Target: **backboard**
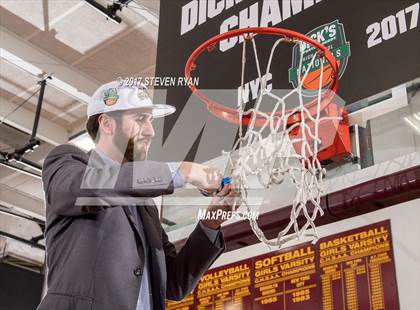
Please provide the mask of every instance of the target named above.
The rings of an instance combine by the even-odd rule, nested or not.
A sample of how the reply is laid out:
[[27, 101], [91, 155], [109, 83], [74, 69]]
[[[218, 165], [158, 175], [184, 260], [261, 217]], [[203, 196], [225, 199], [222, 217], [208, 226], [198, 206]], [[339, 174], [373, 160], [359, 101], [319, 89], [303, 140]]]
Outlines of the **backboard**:
[[[200, 44], [212, 36], [233, 29], [257, 26], [272, 26], [294, 30], [312, 37], [330, 48], [340, 63], [340, 87], [338, 91], [339, 103], [346, 108], [350, 125], [351, 153], [337, 161], [323, 162], [327, 171], [325, 189], [327, 195], [383, 176], [414, 167], [419, 164], [420, 102], [419, 86], [420, 66], [418, 59], [420, 52], [418, 17], [419, 3], [415, 1], [370, 3], [364, 4], [323, 0], [319, 1], [176, 1], [161, 4], [159, 37], [156, 76], [183, 76], [185, 63], [192, 51]], [[226, 164], [222, 151], [230, 150], [237, 136], [238, 128], [213, 117], [198, 99], [193, 97], [188, 89], [184, 87], [163, 87], [155, 89], [155, 100], [164, 100], [177, 106], [177, 113], [158, 126], [157, 133], [163, 137], [159, 149], [152, 149], [153, 158], [172, 161], [187, 159], [205, 163], [224, 171]], [[241, 72], [241, 40], [226, 40], [207, 53], [198, 65], [199, 87], [212, 97], [224, 102], [231, 107], [237, 106]], [[179, 228], [190, 226], [197, 221], [198, 208], [205, 208], [209, 201], [192, 189], [186, 189], [164, 198], [162, 216], [166, 229], [173, 232], [173, 239], [184, 236]], [[289, 206], [295, 193], [292, 185], [286, 180], [281, 185], [265, 190], [255, 181], [251, 193], [254, 208], [263, 214]], [[296, 57], [292, 45], [279, 50], [274, 59], [273, 70], [264, 78], [270, 81], [271, 87], [280, 92], [294, 87]], [[251, 106], [255, 99], [255, 88], [260, 84], [253, 60], [249, 57], [250, 68], [245, 74], [246, 85], [249, 89], [246, 99]], [[259, 57], [267, 59], [272, 40], [257, 39]], [[311, 98], [309, 88], [306, 97]], [[358, 18], [353, 17], [357, 10]]]

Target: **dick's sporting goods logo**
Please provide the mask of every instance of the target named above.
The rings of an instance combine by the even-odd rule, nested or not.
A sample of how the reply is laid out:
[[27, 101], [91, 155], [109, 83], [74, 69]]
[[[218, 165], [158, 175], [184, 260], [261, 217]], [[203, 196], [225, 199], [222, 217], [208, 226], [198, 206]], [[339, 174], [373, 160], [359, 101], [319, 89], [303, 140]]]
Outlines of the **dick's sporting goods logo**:
[[[297, 88], [299, 84], [299, 77], [303, 78], [308, 67], [309, 71], [303, 84], [303, 94], [306, 96], [316, 96], [319, 88], [321, 68], [321, 61], [317, 56], [310, 67], [311, 61], [317, 49], [311, 45], [306, 43], [298, 43], [293, 47], [292, 66], [289, 70], [289, 82], [292, 83], [293, 87]], [[350, 54], [350, 45], [346, 38], [343, 24], [336, 20], [330, 23], [322, 25], [310, 31], [306, 35], [327, 47], [336, 59], [338, 64], [339, 70], [338, 74], [340, 79], [345, 72]], [[330, 83], [331, 66], [325, 58], [323, 64], [324, 71], [322, 84], [323, 88]], [[302, 71], [298, 72], [300, 60], [302, 56]]]

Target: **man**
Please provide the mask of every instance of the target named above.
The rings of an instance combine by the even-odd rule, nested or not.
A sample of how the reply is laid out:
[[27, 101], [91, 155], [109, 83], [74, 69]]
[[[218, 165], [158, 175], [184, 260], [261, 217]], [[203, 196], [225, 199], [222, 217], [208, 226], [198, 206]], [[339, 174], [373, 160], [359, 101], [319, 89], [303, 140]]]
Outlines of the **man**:
[[217, 171], [205, 166], [185, 161], [179, 164], [147, 161], [147, 154], [154, 132], [152, 124], [153, 118], [164, 116], [174, 112], [175, 108], [168, 105], [153, 105], [144, 89], [111, 81], [101, 87], [93, 95], [88, 107], [87, 131], [95, 141], [96, 147], [89, 155], [74, 146], [61, 144], [50, 152], [44, 162], [42, 177], [46, 203], [47, 293], [37, 310], [157, 310], [165, 308], [165, 298], [179, 301], [192, 291], [202, 275], [224, 250], [224, 242], [220, 230], [221, 220], [209, 220], [200, 222], [191, 234], [183, 248], [177, 253], [160, 224], [158, 212], [151, 198], [172, 193], [175, 187], [182, 187], [184, 183], [190, 183], [207, 193], [217, 193], [208, 208], [213, 211], [219, 208], [226, 210], [231, 209], [235, 198], [228, 185], [219, 189], [221, 177]]

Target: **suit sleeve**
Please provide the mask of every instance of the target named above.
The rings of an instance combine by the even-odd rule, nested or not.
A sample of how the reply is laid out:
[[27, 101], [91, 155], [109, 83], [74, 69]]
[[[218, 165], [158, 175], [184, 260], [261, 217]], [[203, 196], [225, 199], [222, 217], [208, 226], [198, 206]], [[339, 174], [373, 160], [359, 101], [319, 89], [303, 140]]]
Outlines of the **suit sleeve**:
[[178, 254], [174, 245], [168, 241], [168, 237], [163, 230], [163, 242], [166, 256], [167, 278], [167, 287], [166, 298], [172, 300], [181, 300], [187, 296], [196, 286], [202, 276], [210, 267], [213, 263], [223, 252], [225, 248], [224, 240], [221, 231], [213, 243], [198, 224]]
[[[48, 212], [52, 212], [59, 215], [74, 216], [97, 212], [107, 206], [121, 205], [120, 201], [136, 197], [155, 197], [165, 194], [171, 194], [173, 190], [171, 174], [166, 163], [147, 161], [127, 163], [122, 165], [94, 167], [89, 165], [87, 161], [87, 155], [75, 147], [68, 145], [61, 145], [52, 150], [44, 161], [42, 178]], [[90, 200], [100, 199], [102, 203], [83, 203]], [[113, 203], [119, 199], [119, 203]]]
[[212, 229], [207, 227], [200, 221], [199, 220], [198, 224], [203, 231], [204, 231], [206, 235], [213, 244], [215, 244], [220, 247], [220, 245], [219, 240], [220, 242], [219, 234], [221, 234], [221, 230], [220, 226], [218, 229]]

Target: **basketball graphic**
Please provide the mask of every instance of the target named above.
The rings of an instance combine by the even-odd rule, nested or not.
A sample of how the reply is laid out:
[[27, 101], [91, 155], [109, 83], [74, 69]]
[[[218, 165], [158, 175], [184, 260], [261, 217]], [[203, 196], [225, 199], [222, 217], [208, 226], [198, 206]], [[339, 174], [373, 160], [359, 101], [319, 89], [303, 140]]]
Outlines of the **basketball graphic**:
[[[317, 95], [320, 82], [321, 71], [321, 67], [323, 68], [322, 81], [322, 88], [327, 89], [333, 78], [333, 71], [330, 65], [325, 58], [321, 64], [321, 58], [315, 55], [316, 49], [312, 48], [306, 44], [296, 44], [293, 49], [292, 66], [289, 70], [289, 81], [296, 89], [303, 78], [303, 94], [308, 97], [312, 97]], [[329, 49], [336, 59], [339, 67], [338, 78], [341, 78], [345, 71], [350, 55], [350, 44], [346, 39], [343, 24], [336, 20], [330, 23], [322, 25], [310, 31], [306, 35], [324, 45]], [[302, 56], [302, 69], [300, 73], [299, 66]], [[307, 69], [309, 71], [306, 75]]]
[[[312, 90], [315, 91], [319, 89], [320, 78], [321, 74], [321, 68], [316, 70], [308, 73], [308, 74], [303, 84], [303, 87], [308, 90]], [[322, 88], [324, 89], [328, 87], [332, 80], [332, 77], [333, 71], [330, 64], [328, 62], [324, 63], [322, 79]], [[341, 67], [340, 62], [338, 59], [337, 61], [339, 68]]]

